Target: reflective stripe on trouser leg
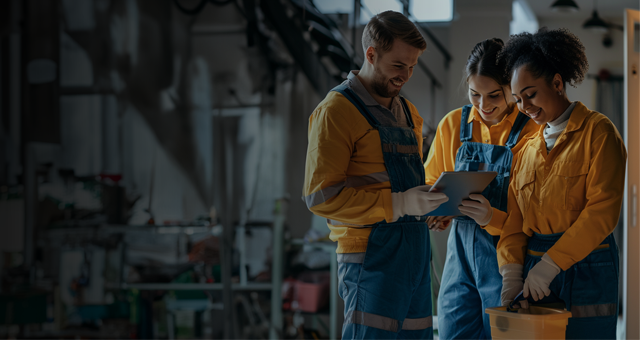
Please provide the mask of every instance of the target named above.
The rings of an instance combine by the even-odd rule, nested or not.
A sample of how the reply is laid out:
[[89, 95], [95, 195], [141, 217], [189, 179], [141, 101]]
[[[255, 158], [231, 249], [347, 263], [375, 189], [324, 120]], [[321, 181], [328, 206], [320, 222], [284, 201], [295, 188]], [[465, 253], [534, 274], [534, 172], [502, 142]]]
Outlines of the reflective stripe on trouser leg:
[[345, 322], [343, 326], [343, 339], [398, 338], [432, 338], [431, 297], [429, 267], [430, 252], [428, 234], [428, 229], [424, 223], [410, 222], [412, 223], [395, 223], [391, 225], [375, 227], [370, 235], [363, 263], [349, 263], [350, 257], [358, 257], [340, 253], [341, 261], [338, 265], [340, 283], [339, 292], [345, 303]]
[[[349, 311], [345, 317], [344, 323], [347, 324], [352, 323], [394, 332], [398, 332], [399, 321], [391, 318], [359, 311]], [[406, 318], [402, 323], [402, 330], [425, 330], [432, 326], [432, 316], [423, 318], [413, 319]]]

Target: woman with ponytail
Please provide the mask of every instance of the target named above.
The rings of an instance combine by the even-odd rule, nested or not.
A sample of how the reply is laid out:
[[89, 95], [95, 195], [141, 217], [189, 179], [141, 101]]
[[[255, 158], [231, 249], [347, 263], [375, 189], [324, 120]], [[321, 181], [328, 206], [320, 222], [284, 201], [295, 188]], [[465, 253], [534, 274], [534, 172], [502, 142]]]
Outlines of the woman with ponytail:
[[[489, 316], [484, 312], [485, 308], [500, 305], [501, 299], [502, 278], [499, 273], [495, 246], [498, 241], [507, 210], [507, 194], [513, 157], [522, 147], [527, 138], [537, 131], [535, 123], [519, 111], [512, 99], [504, 60], [499, 60], [498, 56], [504, 45], [502, 40], [495, 38], [480, 42], [473, 48], [466, 63], [465, 72], [470, 104], [450, 112], [440, 122], [425, 165], [426, 183], [432, 186], [443, 171], [470, 171], [485, 170], [498, 172], [498, 176], [482, 194], [471, 195], [459, 209], [464, 216], [454, 217], [448, 241], [447, 253], [437, 307], [439, 339], [491, 339]], [[441, 231], [447, 228], [452, 217], [429, 217], [428, 222], [430, 230]]]

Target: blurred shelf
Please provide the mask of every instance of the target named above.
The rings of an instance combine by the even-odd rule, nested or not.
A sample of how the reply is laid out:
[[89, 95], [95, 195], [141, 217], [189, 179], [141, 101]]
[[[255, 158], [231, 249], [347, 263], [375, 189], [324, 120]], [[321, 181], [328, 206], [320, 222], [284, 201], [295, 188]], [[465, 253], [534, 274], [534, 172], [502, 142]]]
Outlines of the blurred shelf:
[[[223, 283], [135, 283], [129, 284], [125, 283], [119, 286], [115, 285], [108, 286], [109, 289], [123, 289], [152, 290], [223, 290]], [[232, 290], [237, 291], [270, 291], [272, 286], [270, 283], [250, 283], [245, 285], [237, 284], [232, 284]]]

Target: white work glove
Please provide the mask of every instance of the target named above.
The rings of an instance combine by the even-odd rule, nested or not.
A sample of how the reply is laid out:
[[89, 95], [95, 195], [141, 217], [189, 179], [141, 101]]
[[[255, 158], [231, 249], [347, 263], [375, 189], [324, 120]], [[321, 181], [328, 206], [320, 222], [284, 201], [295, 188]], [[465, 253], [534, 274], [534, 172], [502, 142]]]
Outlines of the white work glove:
[[[523, 265], [513, 263], [504, 265], [499, 268], [499, 271], [503, 278], [502, 282], [501, 301], [502, 306], [508, 306], [523, 289]], [[525, 301], [521, 301], [520, 304], [522, 308], [529, 308]]]
[[422, 185], [407, 190], [407, 191], [396, 193], [392, 193], [393, 213], [393, 220], [392, 222], [397, 220], [404, 215], [417, 216], [425, 215], [439, 207], [443, 203], [448, 201], [449, 199], [444, 193], [428, 192], [432, 187], [428, 185]]
[[549, 285], [557, 275], [561, 272], [561, 268], [545, 253], [542, 257], [542, 260], [533, 267], [529, 272], [524, 284], [523, 293], [524, 297], [532, 296], [535, 301], [539, 300], [550, 294]]
[[485, 226], [492, 220], [493, 210], [490, 203], [483, 195], [479, 194], [472, 194], [469, 196], [470, 200], [462, 200], [462, 206], [459, 207], [460, 212], [469, 217], [475, 220], [477, 224], [481, 226]]

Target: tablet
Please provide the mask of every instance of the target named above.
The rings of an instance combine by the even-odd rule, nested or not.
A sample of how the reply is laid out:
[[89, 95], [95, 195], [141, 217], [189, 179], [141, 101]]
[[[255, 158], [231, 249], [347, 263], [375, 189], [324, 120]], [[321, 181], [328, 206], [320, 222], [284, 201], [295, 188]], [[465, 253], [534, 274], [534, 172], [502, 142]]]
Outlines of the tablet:
[[449, 200], [441, 205], [435, 210], [427, 214], [427, 216], [459, 216], [463, 215], [458, 208], [461, 204], [462, 200], [469, 199], [469, 194], [481, 194], [497, 175], [496, 171], [457, 171], [455, 172], [443, 172], [433, 186], [430, 191], [443, 192], [448, 196]]

